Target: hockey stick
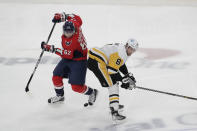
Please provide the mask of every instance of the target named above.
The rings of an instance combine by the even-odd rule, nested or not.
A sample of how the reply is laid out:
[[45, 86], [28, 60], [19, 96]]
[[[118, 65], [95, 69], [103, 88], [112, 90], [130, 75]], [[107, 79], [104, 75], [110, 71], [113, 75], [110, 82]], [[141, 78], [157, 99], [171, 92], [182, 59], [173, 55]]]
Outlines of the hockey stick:
[[[44, 53], [44, 50], [42, 50], [41, 55], [40, 53], [39, 59], [38, 59], [35, 67], [33, 72], [30, 77], [25, 89], [26, 92], [30, 91], [29, 90], [29, 85], [31, 81], [38, 66]], [[51, 37], [53, 31], [55, 27], [56, 23], [55, 22], [51, 30], [47, 40], [46, 45], [48, 43]]]
[[166, 92], [153, 89], [146, 88], [142, 87], [136, 86], [136, 88], [149, 91], [155, 92], [168, 95], [180, 97], [189, 99], [193, 100], [197, 100], [197, 98], [186, 96], [173, 93]]

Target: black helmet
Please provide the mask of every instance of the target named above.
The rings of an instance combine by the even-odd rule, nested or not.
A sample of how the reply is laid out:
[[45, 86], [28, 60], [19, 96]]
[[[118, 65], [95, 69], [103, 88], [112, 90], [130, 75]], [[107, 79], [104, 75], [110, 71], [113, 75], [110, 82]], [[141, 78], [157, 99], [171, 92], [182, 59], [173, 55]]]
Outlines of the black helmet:
[[64, 25], [63, 26], [63, 31], [66, 32], [75, 32], [75, 28], [73, 22], [69, 21], [66, 21]]

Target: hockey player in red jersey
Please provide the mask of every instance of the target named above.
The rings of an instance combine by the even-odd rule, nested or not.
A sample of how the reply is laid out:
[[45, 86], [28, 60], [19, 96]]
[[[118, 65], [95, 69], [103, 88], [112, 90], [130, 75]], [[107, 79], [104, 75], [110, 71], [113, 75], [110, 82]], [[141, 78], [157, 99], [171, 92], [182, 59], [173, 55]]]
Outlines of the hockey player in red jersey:
[[64, 101], [64, 93], [63, 78], [66, 78], [70, 80], [68, 81], [71, 85], [73, 91], [77, 92], [82, 94], [89, 95], [88, 103], [91, 105], [95, 102], [97, 94], [97, 90], [89, 87], [85, 85], [85, 81], [87, 66], [87, 53], [88, 51], [85, 39], [83, 35], [81, 27], [82, 23], [80, 16], [74, 14], [56, 13], [52, 21], [52, 22], [56, 23], [65, 22], [63, 26], [63, 33], [61, 37], [62, 39], [62, 49], [60, 48], [55, 48], [54, 45], [49, 45], [44, 42], [41, 43], [41, 48], [45, 51], [46, 51], [57, 54], [58, 55], [62, 58], [60, 62], [58, 63], [53, 72], [53, 75], [52, 80], [55, 88], [56, 96], [49, 98], [48, 101], [50, 103], [55, 103], [60, 101]]

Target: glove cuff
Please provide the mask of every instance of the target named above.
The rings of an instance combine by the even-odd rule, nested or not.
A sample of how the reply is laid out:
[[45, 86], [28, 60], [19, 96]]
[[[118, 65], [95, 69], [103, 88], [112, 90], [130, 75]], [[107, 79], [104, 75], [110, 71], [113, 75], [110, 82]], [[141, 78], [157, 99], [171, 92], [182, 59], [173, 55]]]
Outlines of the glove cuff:
[[131, 77], [129, 76], [133, 76], [133, 73], [129, 72], [124, 76]]

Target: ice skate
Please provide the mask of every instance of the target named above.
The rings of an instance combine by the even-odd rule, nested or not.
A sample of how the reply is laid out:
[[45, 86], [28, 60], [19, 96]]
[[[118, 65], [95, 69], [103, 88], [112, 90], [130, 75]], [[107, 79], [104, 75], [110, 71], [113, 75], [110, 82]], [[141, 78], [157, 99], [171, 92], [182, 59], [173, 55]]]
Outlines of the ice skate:
[[48, 103], [55, 103], [59, 102], [64, 101], [64, 96], [56, 96], [52, 97], [48, 99]]
[[116, 125], [118, 121], [118, 123], [126, 119], [126, 117], [118, 113], [120, 112], [116, 111], [115, 111], [113, 107], [110, 107], [112, 118], [112, 120], [116, 122]]
[[98, 92], [98, 90], [97, 89], [93, 89], [92, 95], [91, 93], [89, 96], [88, 103], [85, 103], [84, 105], [85, 107], [89, 105], [92, 106], [96, 100]]

